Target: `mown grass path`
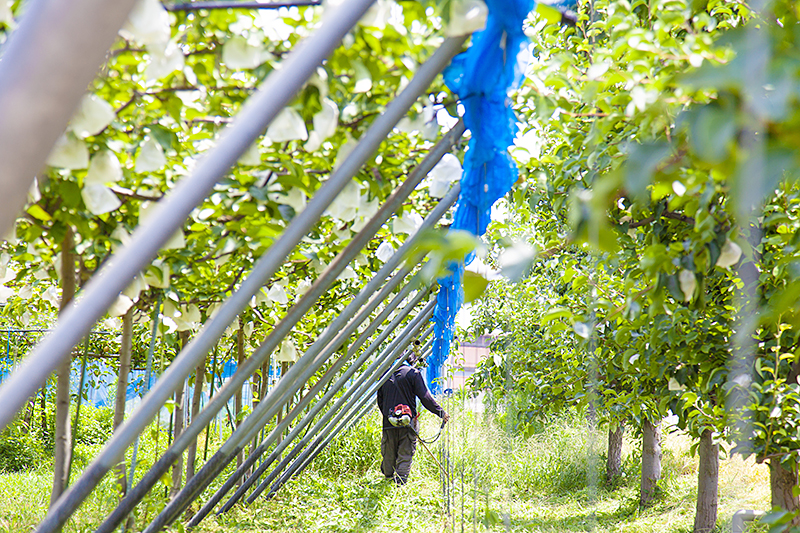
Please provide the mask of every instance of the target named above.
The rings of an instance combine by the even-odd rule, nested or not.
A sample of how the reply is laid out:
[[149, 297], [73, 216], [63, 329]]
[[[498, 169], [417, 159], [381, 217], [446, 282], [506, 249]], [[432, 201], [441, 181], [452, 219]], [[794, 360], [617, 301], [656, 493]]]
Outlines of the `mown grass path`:
[[[580, 421], [553, 420], [531, 438], [509, 437], [489, 420], [466, 414], [456, 417], [447, 434], [431, 449], [449, 449], [453, 483], [449, 505], [443, 493], [437, 464], [419, 448], [409, 484], [400, 488], [384, 480], [378, 469], [380, 428], [376, 417], [372, 417], [321, 455], [310, 470], [289, 484], [272, 500], [259, 499], [250, 507], [238, 506], [225, 516], [207, 518], [196, 531], [206, 533], [307, 532], [411, 532], [428, 533], [485, 531], [678, 533], [692, 530], [698, 460], [689, 454], [691, 440], [677, 433], [668, 434], [664, 443], [662, 495], [654, 507], [639, 511], [636, 440], [626, 439], [624, 468], [626, 475], [612, 491], [593, 483], [602, 477], [604, 442], [601, 433], [590, 434]], [[0, 475], [0, 533], [29, 531], [45, 514], [51, 479], [45, 464], [40, 471]], [[769, 504], [768, 468], [736, 457], [721, 460], [719, 531], [729, 531], [731, 515], [740, 508], [767, 509]], [[116, 500], [111, 485], [88, 501], [67, 526], [64, 533], [93, 531]], [[421, 433], [434, 434], [435, 422], [428, 417]], [[154, 497], [147, 512], [150, 517], [161, 503]], [[134, 532], [145, 526], [140, 519]]]

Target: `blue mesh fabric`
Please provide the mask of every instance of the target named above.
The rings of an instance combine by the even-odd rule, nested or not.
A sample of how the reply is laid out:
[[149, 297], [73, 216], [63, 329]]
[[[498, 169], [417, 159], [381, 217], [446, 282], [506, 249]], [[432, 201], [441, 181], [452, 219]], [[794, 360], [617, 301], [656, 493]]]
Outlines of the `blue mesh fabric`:
[[[509, 191], [518, 178], [518, 170], [508, 151], [517, 130], [516, 118], [508, 100], [508, 91], [518, 87], [524, 75], [524, 51], [529, 42], [523, 31], [523, 21], [535, 6], [535, 0], [486, 0], [489, 12], [486, 28], [473, 36], [472, 45], [467, 51], [455, 57], [444, 73], [445, 82], [452, 91], [458, 95], [465, 109], [463, 120], [472, 134], [465, 157], [460, 194], [451, 229], [466, 230], [476, 235], [483, 235], [491, 219], [491, 206]], [[433, 317], [435, 337], [427, 374], [429, 388], [435, 393], [441, 392], [440, 378], [454, 334], [455, 317], [463, 302], [462, 281], [465, 263], [449, 265], [452, 275], [438, 280], [440, 287]], [[467, 264], [472, 260], [471, 256], [465, 259]]]

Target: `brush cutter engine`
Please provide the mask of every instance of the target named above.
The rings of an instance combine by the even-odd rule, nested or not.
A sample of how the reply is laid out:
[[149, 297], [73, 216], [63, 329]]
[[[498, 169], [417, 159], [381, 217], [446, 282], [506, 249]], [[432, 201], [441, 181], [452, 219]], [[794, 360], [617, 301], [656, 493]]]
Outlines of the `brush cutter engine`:
[[398, 404], [391, 412], [388, 417], [389, 422], [396, 427], [409, 427], [413, 416], [410, 407], [404, 404]]

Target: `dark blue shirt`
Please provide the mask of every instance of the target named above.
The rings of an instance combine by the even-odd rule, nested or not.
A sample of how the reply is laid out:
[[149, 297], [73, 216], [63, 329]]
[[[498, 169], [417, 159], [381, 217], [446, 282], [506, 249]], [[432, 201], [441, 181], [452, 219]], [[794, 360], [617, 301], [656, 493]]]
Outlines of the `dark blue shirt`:
[[445, 413], [444, 409], [437, 403], [427, 388], [419, 370], [409, 365], [404, 365], [397, 369], [392, 375], [379, 389], [377, 395], [377, 404], [383, 416], [383, 428], [394, 428], [388, 420], [388, 416], [397, 405], [404, 404], [409, 406], [413, 415], [413, 419], [417, 417], [416, 401], [417, 397], [426, 409], [442, 418]]

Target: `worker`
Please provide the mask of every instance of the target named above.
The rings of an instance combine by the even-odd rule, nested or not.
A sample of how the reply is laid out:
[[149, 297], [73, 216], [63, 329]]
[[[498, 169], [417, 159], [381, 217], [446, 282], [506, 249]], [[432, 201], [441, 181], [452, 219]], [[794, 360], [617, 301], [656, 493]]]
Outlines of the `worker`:
[[[418, 427], [417, 412], [417, 397], [427, 410], [443, 419], [443, 424], [451, 418], [436, 401], [427, 388], [421, 373], [415, 366], [424, 363], [424, 359], [420, 357], [416, 350], [412, 350], [405, 361], [377, 391], [377, 404], [383, 416], [381, 450], [382, 457], [381, 470], [387, 480], [391, 480], [400, 486], [407, 482], [416, 448]], [[420, 342], [415, 339], [416, 348]]]

